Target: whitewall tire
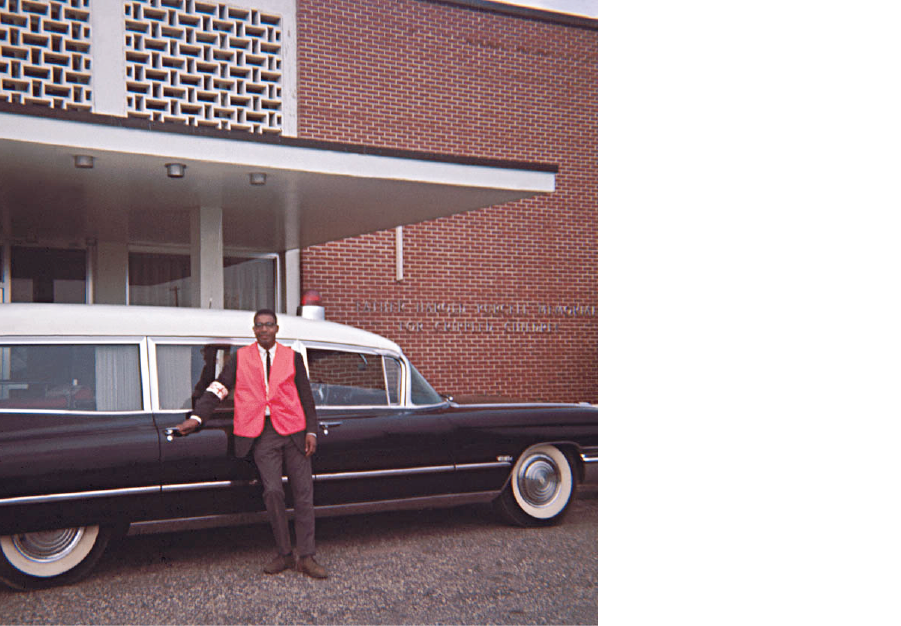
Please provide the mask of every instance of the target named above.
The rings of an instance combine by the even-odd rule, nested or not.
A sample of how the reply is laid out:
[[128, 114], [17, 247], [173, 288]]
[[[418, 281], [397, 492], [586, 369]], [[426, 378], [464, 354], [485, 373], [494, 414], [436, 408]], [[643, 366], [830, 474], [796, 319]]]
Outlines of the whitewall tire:
[[573, 471], [567, 456], [558, 448], [547, 443], [528, 448], [520, 457], [515, 464], [508, 484], [497, 501], [498, 509], [509, 521], [522, 526], [538, 526], [551, 524], [560, 520], [571, 502], [575, 484]]
[[93, 525], [70, 528], [0, 536], [0, 579], [16, 589], [40, 588], [75, 582], [85, 576], [100, 558], [112, 534], [111, 527]]

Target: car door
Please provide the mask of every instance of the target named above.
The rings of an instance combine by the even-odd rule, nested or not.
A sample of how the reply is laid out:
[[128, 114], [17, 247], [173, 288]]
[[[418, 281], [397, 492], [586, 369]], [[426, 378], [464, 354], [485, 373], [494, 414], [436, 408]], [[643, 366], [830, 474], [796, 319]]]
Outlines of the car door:
[[84, 524], [127, 520], [159, 497], [159, 443], [156, 427], [147, 406], [147, 391], [141, 383], [147, 345], [139, 338], [34, 339], [6, 340], [0, 347], [0, 517], [3, 521], [2, 533], [59, 528]]
[[454, 461], [449, 447], [451, 425], [439, 410], [420, 410], [402, 405], [402, 361], [397, 356], [357, 347], [313, 344], [307, 341], [306, 352], [308, 370], [320, 425], [317, 454], [313, 457], [314, 485], [314, 501], [318, 508], [392, 500], [429, 497], [455, 492]]
[[170, 517], [191, 517], [216, 514], [227, 514], [262, 510], [263, 505], [255, 468], [250, 460], [237, 458], [234, 454], [232, 399], [229, 395], [211, 417], [205, 421], [203, 428], [185, 437], [178, 436], [174, 428], [191, 414], [193, 404], [217, 376], [225, 363], [241, 345], [249, 343], [248, 339], [194, 339], [153, 337], [150, 342], [154, 408], [154, 418], [159, 432], [162, 492], [165, 509], [163, 515]]

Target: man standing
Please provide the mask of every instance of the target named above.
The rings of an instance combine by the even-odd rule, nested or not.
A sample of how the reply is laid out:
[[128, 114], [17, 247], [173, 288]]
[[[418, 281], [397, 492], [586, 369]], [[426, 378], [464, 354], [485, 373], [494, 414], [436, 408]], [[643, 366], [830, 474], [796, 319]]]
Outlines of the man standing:
[[[184, 436], [199, 428], [228, 394], [233, 391], [235, 454], [241, 459], [252, 451], [263, 485], [263, 497], [279, 554], [263, 568], [266, 574], [275, 574], [292, 567], [314, 578], [327, 578], [326, 570], [314, 560], [315, 549], [312, 474], [310, 457], [315, 453], [317, 445], [318, 420], [306, 369], [301, 355], [275, 340], [278, 329], [276, 313], [265, 308], [254, 315], [253, 329], [257, 342], [239, 349], [195, 404], [194, 414], [176, 427]], [[296, 559], [292, 552], [282, 475], [283, 464], [287, 472], [294, 503], [297, 548]]]

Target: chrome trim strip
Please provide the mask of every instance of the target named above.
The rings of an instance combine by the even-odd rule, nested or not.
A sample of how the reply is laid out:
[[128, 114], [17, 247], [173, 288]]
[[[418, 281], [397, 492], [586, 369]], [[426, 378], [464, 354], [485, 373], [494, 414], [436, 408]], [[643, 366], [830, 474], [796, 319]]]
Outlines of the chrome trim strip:
[[587, 446], [582, 448], [580, 455], [581, 458], [584, 463], [598, 463], [598, 446]]
[[483, 409], [526, 408], [551, 408], [568, 407], [585, 408], [590, 405], [583, 403], [551, 403], [529, 402], [509, 402], [487, 403], [458, 403], [451, 399], [451, 403], [454, 407], [464, 409], [476, 408]]
[[[13, 497], [0, 499], [0, 506], [19, 504], [31, 504], [93, 498], [148, 493], [167, 493], [236, 487], [245, 487], [259, 484], [259, 480], [234, 481], [225, 480], [190, 483], [184, 483], [90, 491]], [[487, 462], [423, 467], [320, 474], [313, 475], [314, 482], [370, 478], [379, 478], [428, 474], [433, 474], [485, 469], [506, 468], [511, 466], [512, 462]], [[283, 475], [282, 482], [286, 483], [289, 479]]]
[[481, 469], [504, 468], [508, 468], [513, 465], [512, 461], [499, 461], [497, 462], [476, 463], [460, 464], [455, 466], [457, 470], [474, 470]]
[[66, 493], [48, 494], [32, 496], [24, 496], [4, 498], [0, 499], [0, 506], [20, 504], [36, 504], [81, 499], [89, 499], [103, 497], [129, 495], [149, 493], [159, 493], [162, 489], [158, 486], [152, 486], [136, 487]]
[[189, 483], [183, 483], [163, 485], [161, 489], [162, 492], [170, 492], [191, 491], [210, 488], [235, 487], [247, 486], [259, 481], [207, 481], [209, 482]]
[[[347, 472], [340, 472], [325, 474], [314, 474], [313, 478], [314, 482], [322, 481], [352, 479], [359, 478], [374, 478], [409, 475], [453, 472], [456, 466], [450, 465], [439, 466], [378, 470]], [[287, 480], [283, 477], [283, 481]]]
[[[377, 478], [435, 473], [446, 473], [458, 470], [469, 470], [511, 467], [512, 463], [506, 462], [493, 462], [489, 463], [476, 463], [457, 465], [427, 466], [423, 467], [347, 472], [339, 472], [313, 475], [313, 482], [369, 478]], [[174, 492], [216, 488], [251, 486], [260, 484], [257, 479], [246, 481], [211, 481], [195, 483], [183, 483], [166, 485], [162, 486], [162, 492]], [[283, 475], [282, 482], [287, 483], [289, 478]]]
[[[475, 463], [452, 465], [430, 466], [410, 468], [348, 472], [340, 472], [325, 474], [314, 474], [314, 482], [323, 481], [362, 478], [375, 478], [395, 476], [454, 472], [452, 471], [498, 468], [506, 468], [512, 466], [511, 462], [489, 462], [485, 463]], [[287, 477], [283, 477], [283, 482], [287, 481]]]
[[584, 474], [583, 475], [583, 484], [590, 485], [598, 485], [598, 446], [585, 446], [581, 448], [580, 455], [583, 465]]

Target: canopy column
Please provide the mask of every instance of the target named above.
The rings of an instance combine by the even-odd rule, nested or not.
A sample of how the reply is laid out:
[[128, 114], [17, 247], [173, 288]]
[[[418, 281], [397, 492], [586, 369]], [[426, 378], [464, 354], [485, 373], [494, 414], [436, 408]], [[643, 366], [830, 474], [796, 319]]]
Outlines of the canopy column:
[[223, 228], [223, 216], [221, 207], [201, 206], [191, 212], [191, 271], [193, 292], [192, 297], [193, 306], [201, 308], [224, 309]]
[[285, 310], [288, 315], [296, 315], [301, 302], [302, 277], [301, 274], [301, 255], [302, 253], [300, 249], [285, 250]]
[[[96, 279], [94, 283], [94, 292], [93, 302], [99, 304], [125, 304], [128, 290], [128, 272], [129, 260], [127, 242], [121, 241], [99, 239], [96, 245]], [[88, 255], [92, 252], [89, 246]]]

